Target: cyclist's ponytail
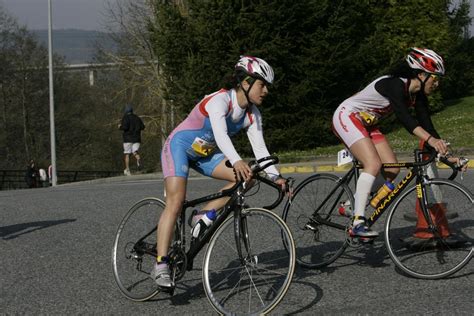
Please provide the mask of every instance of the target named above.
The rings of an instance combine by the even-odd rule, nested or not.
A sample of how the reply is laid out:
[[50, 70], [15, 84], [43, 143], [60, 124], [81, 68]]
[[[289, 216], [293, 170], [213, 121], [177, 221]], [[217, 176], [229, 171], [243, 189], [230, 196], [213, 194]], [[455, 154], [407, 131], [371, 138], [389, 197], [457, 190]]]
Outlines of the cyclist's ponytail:
[[389, 71], [389, 75], [393, 77], [399, 77], [408, 79], [412, 79], [416, 77], [416, 76], [423, 71], [420, 70], [411, 68], [406, 61], [404, 61], [397, 64]]
[[238, 70], [236, 71], [232, 73], [234, 74], [228, 76], [224, 78], [222, 87], [225, 89], [237, 89], [240, 85], [242, 81], [248, 77], [248, 75], [243, 71]]

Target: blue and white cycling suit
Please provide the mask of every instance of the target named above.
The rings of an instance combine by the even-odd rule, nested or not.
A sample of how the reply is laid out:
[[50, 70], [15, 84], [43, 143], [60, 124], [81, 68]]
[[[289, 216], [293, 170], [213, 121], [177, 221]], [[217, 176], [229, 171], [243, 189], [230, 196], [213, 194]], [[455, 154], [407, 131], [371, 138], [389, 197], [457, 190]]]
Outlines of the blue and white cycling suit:
[[[179, 124], [168, 137], [162, 151], [162, 166], [164, 177], [176, 176], [188, 178], [189, 166], [206, 176], [211, 176], [216, 166], [227, 157], [232, 165], [237, 161], [241, 160], [232, 143], [230, 138], [241, 130], [246, 129], [256, 159], [269, 156], [263, 137], [262, 128], [262, 120], [260, 112], [255, 105], [251, 105], [247, 108], [242, 108], [238, 105], [237, 96], [235, 89], [227, 90], [223, 89], [207, 96], [196, 105], [184, 121]], [[271, 175], [276, 176], [280, 172], [273, 166], [269, 166], [266, 171]]]

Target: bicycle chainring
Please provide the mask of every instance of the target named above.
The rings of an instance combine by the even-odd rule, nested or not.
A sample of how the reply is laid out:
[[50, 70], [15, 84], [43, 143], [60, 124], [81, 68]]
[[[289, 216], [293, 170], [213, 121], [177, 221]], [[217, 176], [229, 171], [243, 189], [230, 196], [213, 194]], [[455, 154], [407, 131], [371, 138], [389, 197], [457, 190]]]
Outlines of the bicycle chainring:
[[183, 248], [178, 245], [174, 245], [171, 250], [169, 254], [170, 261], [169, 265], [171, 270], [174, 277], [174, 281], [178, 281], [179, 280], [183, 277], [186, 272], [187, 266], [187, 262], [188, 260], [185, 252]]

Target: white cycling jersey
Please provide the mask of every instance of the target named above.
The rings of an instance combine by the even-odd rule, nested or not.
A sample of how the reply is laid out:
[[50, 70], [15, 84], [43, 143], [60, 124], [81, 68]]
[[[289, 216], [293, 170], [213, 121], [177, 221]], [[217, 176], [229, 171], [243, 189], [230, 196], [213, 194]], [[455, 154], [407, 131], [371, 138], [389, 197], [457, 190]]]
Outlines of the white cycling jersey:
[[[382, 76], [373, 81], [362, 90], [342, 102], [333, 115], [333, 129], [349, 149], [356, 142], [363, 138], [371, 138], [375, 144], [386, 140], [384, 136], [377, 127], [377, 123], [382, 119], [390, 115], [395, 111], [397, 116], [408, 129], [412, 129], [418, 123], [412, 119], [408, 113], [406, 101], [407, 95], [408, 80], [404, 78], [393, 78], [389, 76]], [[392, 94], [383, 95], [378, 89], [385, 91], [390, 91]], [[394, 98], [393, 94], [397, 95]]]
[[[364, 112], [369, 114], [375, 117], [377, 121], [384, 118], [392, 113], [393, 111], [390, 100], [386, 97], [379, 93], [375, 88], [376, 83], [385, 78], [391, 78], [388, 76], [382, 76], [373, 81], [362, 90], [354, 95], [345, 100], [339, 107], [345, 106], [346, 110], [352, 113], [357, 113]], [[406, 85], [407, 79], [403, 78], [398, 78]]]

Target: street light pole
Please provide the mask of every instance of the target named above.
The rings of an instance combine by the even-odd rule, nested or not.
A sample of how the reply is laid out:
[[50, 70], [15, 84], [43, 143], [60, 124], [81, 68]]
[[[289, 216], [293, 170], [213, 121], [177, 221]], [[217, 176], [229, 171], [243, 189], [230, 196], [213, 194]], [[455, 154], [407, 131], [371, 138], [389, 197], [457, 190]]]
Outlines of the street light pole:
[[52, 41], [52, 7], [51, 0], [48, 0], [48, 44], [49, 66], [49, 89], [50, 111], [50, 132], [51, 154], [51, 166], [52, 168], [51, 173], [52, 187], [57, 185], [56, 156], [56, 148], [55, 131], [54, 98], [53, 74]]

